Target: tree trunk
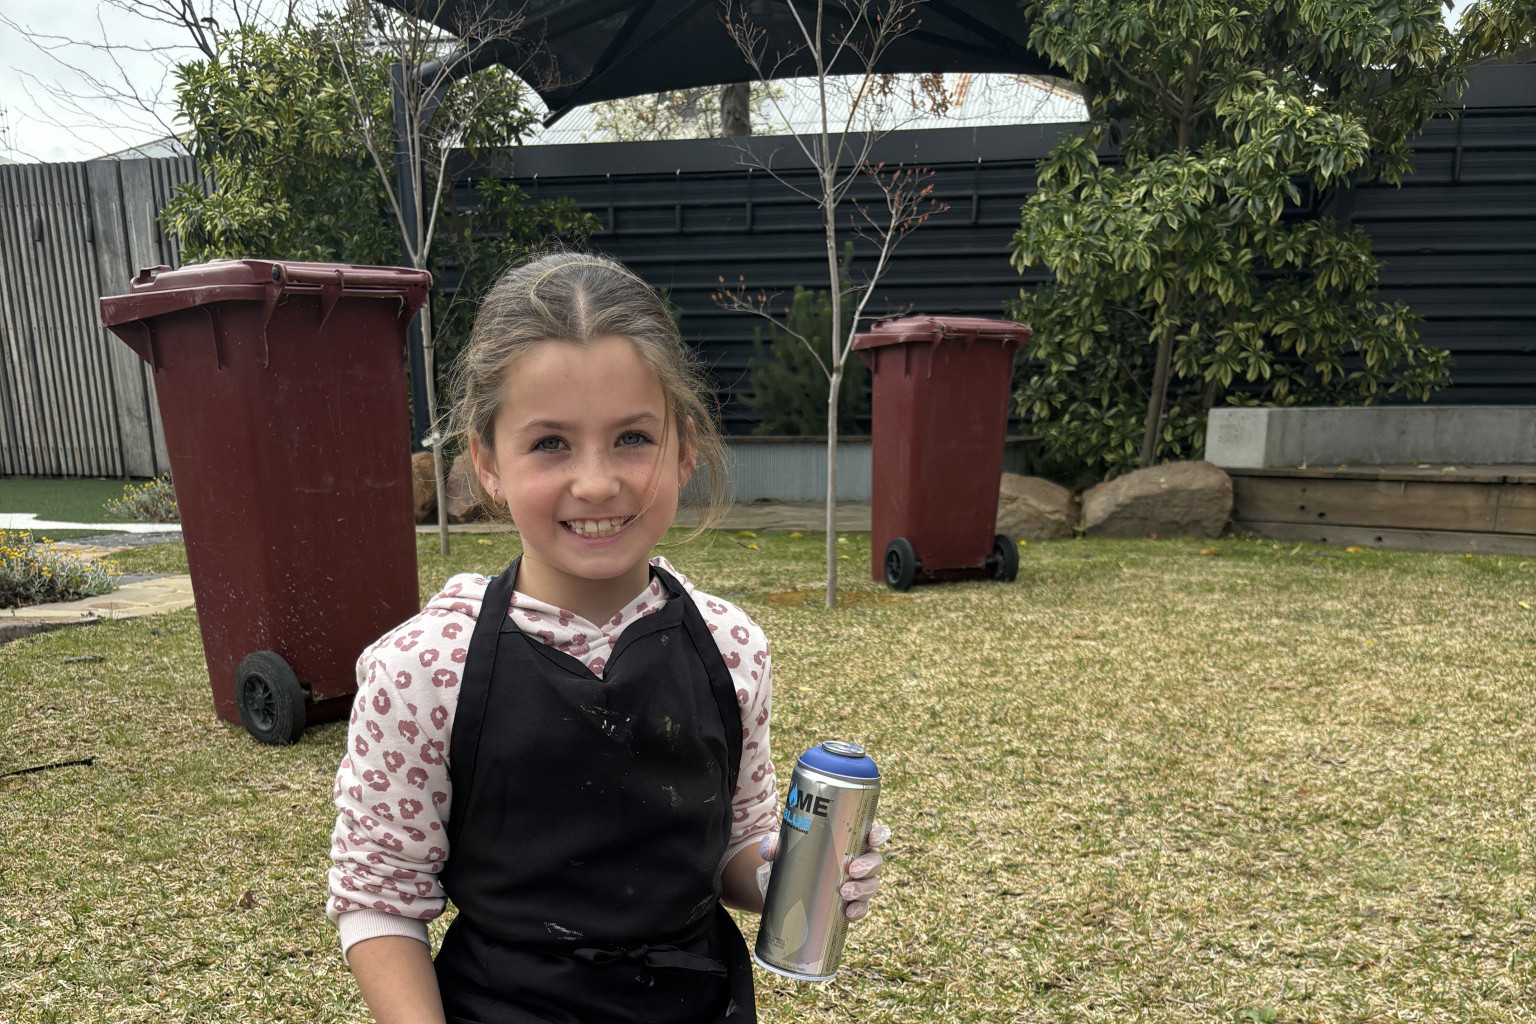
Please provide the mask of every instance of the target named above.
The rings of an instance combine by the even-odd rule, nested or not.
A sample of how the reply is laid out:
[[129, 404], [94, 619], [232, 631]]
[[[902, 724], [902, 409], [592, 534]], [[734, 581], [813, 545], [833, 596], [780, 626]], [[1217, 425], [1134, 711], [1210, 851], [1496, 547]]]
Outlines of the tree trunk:
[[432, 439], [431, 448], [433, 455], [441, 555], [446, 556], [450, 553], [449, 534], [446, 507], [445, 471], [442, 448], [442, 437], [439, 430], [435, 386], [435, 363], [430, 298], [421, 305], [421, 319], [423, 352], [429, 425], [429, 435]]
[[725, 85], [721, 88], [720, 99], [721, 131], [722, 137], [751, 136], [750, 104], [751, 82], [744, 82]]
[[[822, 193], [823, 224], [829, 277], [829, 291], [831, 310], [829, 357], [831, 361], [828, 396], [826, 530], [827, 584], [825, 607], [832, 610], [837, 604], [836, 466], [838, 393], [840, 389], [844, 356], [841, 332], [841, 305], [843, 297], [836, 250], [835, 181], [837, 170], [830, 141], [825, 69], [820, 63], [821, 55], [818, 51], [818, 91], [821, 119], [821, 143], [818, 168]], [[817, 1], [816, 39], [820, 40], [825, 3]]]
[[825, 211], [824, 221], [831, 287], [829, 292], [831, 307], [830, 340], [829, 356], [831, 360], [828, 394], [827, 446], [826, 547], [827, 572], [826, 609], [835, 608], [837, 603], [837, 545], [836, 540], [838, 403], [842, 372], [841, 304], [842, 298], [835, 249], [835, 222], [829, 206]]
[[1144, 425], [1144, 433], [1139, 462], [1140, 468], [1148, 468], [1154, 465], [1164, 409], [1171, 356], [1171, 351], [1178, 326], [1182, 295], [1176, 269], [1167, 308], [1170, 317], [1159, 341], [1152, 385], [1148, 398], [1148, 408]]
[[[1179, 322], [1182, 298], [1181, 282], [1182, 258], [1174, 266], [1174, 275], [1166, 305], [1168, 319], [1159, 342], [1152, 386], [1148, 399], [1148, 407], [1139, 462], [1141, 469], [1154, 465], [1165, 405], [1171, 351]], [[1185, 69], [1182, 105], [1178, 112], [1177, 148], [1181, 152], [1188, 152], [1192, 139], [1192, 111], [1201, 68], [1203, 64], [1203, 49], [1190, 42], [1191, 58]]]

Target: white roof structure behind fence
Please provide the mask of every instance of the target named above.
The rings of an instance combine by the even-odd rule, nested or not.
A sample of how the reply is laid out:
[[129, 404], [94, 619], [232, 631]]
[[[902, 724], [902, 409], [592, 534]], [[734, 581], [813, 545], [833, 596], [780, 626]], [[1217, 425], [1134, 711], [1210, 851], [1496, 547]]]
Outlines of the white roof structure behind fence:
[[[881, 131], [1075, 122], [1087, 120], [1086, 104], [1077, 92], [1055, 80], [1027, 76], [953, 73], [944, 75], [944, 90], [950, 109], [936, 114], [922, 99], [915, 75], [895, 76], [890, 102], [879, 105], [881, 116], [872, 125], [864, 117], [856, 117], [851, 129]], [[614, 123], [626, 120], [616, 108], [636, 101], [612, 101], [575, 109], [553, 125], [536, 129], [524, 144], [537, 145], [608, 142], [668, 138], [700, 138], [718, 134], [718, 90], [699, 90], [696, 108], [666, 122], [663, 134], [632, 134], [633, 128], [615, 130]], [[821, 110], [815, 79], [784, 79], [768, 85], [754, 83], [753, 135], [773, 136], [820, 132]], [[859, 79], [838, 78], [831, 80], [828, 99], [829, 121], [834, 130], [846, 120], [852, 93]], [[763, 98], [761, 90], [772, 89], [772, 95]]]

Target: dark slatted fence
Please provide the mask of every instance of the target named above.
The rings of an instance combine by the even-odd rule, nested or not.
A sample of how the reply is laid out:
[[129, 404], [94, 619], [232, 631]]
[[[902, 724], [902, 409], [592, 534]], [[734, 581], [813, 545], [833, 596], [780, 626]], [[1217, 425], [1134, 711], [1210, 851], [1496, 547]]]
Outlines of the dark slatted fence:
[[[750, 155], [722, 141], [524, 147], [465, 169], [458, 197], [470, 204], [475, 174], [511, 179], [535, 197], [569, 195], [603, 220], [594, 244], [634, 267], [682, 308], [685, 335], [701, 349], [721, 385], [727, 428], [734, 433], [748, 433], [755, 419], [742, 401], [755, 318], [719, 309], [710, 293], [741, 278], [751, 290], [787, 293], [797, 284], [825, 288], [827, 274], [816, 209], [793, 189], [813, 190], [814, 183], [792, 140], [754, 138]], [[1439, 403], [1536, 403], [1536, 65], [1479, 68], [1459, 118], [1432, 121], [1416, 144], [1419, 169], [1399, 188], [1372, 185], [1329, 198], [1322, 210], [1368, 230], [1384, 263], [1382, 296], [1404, 300], [1424, 317], [1422, 336], [1454, 354], [1453, 385], [1433, 398]], [[1043, 279], [1037, 269], [1019, 276], [1007, 262], [1019, 208], [1033, 189], [1035, 164], [1070, 125], [959, 129], [897, 133], [882, 140], [874, 156], [888, 165], [925, 166], [935, 171], [935, 196], [949, 207], [905, 240], [878, 291], [877, 316], [906, 310], [943, 315], [1000, 316], [1006, 300]], [[871, 248], [861, 244], [855, 269], [870, 262]], [[839, 214], [849, 224], [852, 205]]]
[[1425, 319], [1419, 330], [1424, 340], [1453, 352], [1452, 386], [1431, 399], [1440, 404], [1536, 404], [1536, 64], [1480, 67], [1464, 97], [1462, 117], [1432, 121], [1415, 144], [1416, 169], [1400, 188], [1376, 185], [1341, 194], [1337, 214], [1367, 230], [1383, 263], [1381, 296], [1405, 302]]

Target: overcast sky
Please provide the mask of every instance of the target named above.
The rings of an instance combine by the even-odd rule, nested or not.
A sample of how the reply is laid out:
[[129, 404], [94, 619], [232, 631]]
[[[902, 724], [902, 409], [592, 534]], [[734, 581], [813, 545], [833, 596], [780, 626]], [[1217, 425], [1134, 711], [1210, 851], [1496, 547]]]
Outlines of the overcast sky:
[[[160, 121], [172, 119], [172, 84], [165, 70], [174, 59], [190, 59], [198, 55], [183, 33], [137, 18], [95, 0], [0, 0], [0, 121], [0, 155], [18, 161], [67, 161], [87, 159], [166, 135]], [[130, 85], [139, 93], [141, 103], [128, 99], [116, 103], [100, 98], [107, 93], [125, 93]], [[97, 45], [107, 40], [141, 52], [119, 49], [111, 55]], [[48, 53], [28, 41], [28, 34], [53, 51]]]
[[[166, 136], [174, 112], [173, 82], [168, 69], [177, 61], [199, 57], [183, 30], [145, 20], [94, 0], [0, 0], [0, 157], [21, 161], [82, 161]], [[101, 45], [110, 40], [115, 46], [110, 53]], [[29, 35], [52, 53], [29, 42]]]

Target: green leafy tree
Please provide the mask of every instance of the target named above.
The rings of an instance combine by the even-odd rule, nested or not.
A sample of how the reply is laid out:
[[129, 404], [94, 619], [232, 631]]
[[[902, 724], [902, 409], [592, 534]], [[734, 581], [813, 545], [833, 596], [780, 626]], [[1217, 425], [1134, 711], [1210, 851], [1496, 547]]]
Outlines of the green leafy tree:
[[[217, 258], [273, 258], [379, 264], [397, 263], [401, 246], [388, 214], [385, 193], [365, 151], [356, 146], [356, 118], [330, 41], [322, 26], [293, 25], [278, 35], [248, 26], [223, 35], [217, 57], [181, 64], [177, 71], [178, 121], [187, 127], [184, 140], [194, 156], [203, 180], [179, 185], [161, 215], [165, 227], [179, 236], [188, 263]], [[371, 77], [386, 81], [387, 67], [370, 68]], [[383, 116], [388, 117], [388, 88], [380, 100]]]
[[[1379, 267], [1366, 234], [1311, 213], [1315, 197], [1365, 179], [1398, 183], [1411, 166], [1410, 137], [1453, 96], [1464, 66], [1456, 40], [1441, 21], [1439, 0], [1156, 0], [1030, 0], [1031, 44], [1087, 86], [1092, 120], [1087, 131], [1063, 140], [1039, 166], [1039, 190], [1024, 207], [1012, 254], [1015, 267], [1045, 266], [1055, 280], [1013, 303], [1010, 313], [1036, 326], [1035, 343], [1016, 402], [1044, 440], [1057, 475], [1110, 475], [1166, 457], [1190, 457], [1203, 448], [1206, 412], [1215, 404], [1368, 404], [1394, 392], [1422, 399], [1447, 381], [1448, 353], [1420, 343], [1410, 309], [1375, 297]], [[1119, 166], [1101, 164], [1098, 151], [1106, 138], [1119, 144]]]
[[[762, 435], [820, 435], [826, 430], [827, 404], [823, 394], [827, 375], [826, 368], [833, 360], [832, 304], [828, 291], [797, 286], [783, 315], [786, 329], [781, 329], [775, 321], [769, 321], [769, 343], [765, 346], [760, 328], [754, 334], [754, 354], [749, 368], [753, 395], [744, 401], [762, 420], [753, 432]], [[868, 411], [864, 385], [867, 373], [861, 360], [849, 360], [838, 398], [838, 434], [857, 433], [859, 417]], [[847, 268], [853, 257], [853, 242], [845, 244], [839, 271], [844, 295], [853, 289]], [[841, 304], [843, 323], [838, 336], [846, 336], [851, 330], [853, 309], [849, 303]]]
[[1466, 8], [1458, 24], [1459, 56], [1463, 62], [1536, 62], [1536, 3], [1531, 0], [1482, 0]]

